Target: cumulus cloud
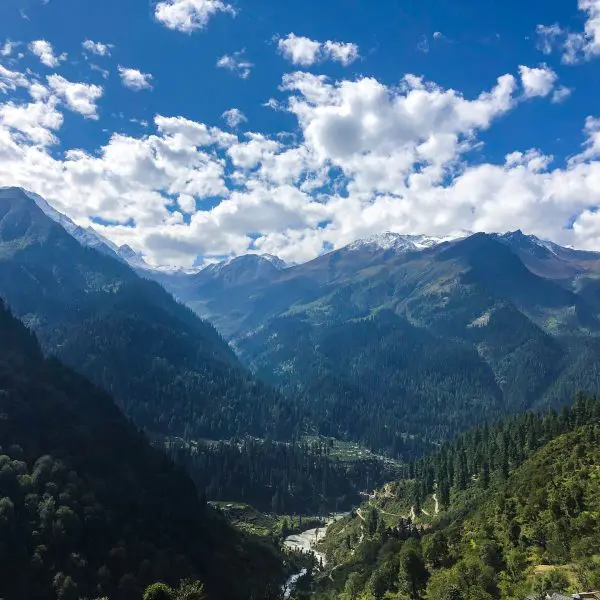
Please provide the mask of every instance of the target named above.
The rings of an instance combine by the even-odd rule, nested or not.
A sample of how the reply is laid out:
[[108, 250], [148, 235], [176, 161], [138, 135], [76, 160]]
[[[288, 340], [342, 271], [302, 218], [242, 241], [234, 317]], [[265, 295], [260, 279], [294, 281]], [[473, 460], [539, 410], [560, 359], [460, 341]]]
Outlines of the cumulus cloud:
[[540, 97], [547, 97], [553, 90], [558, 78], [555, 72], [544, 64], [538, 67], [532, 68], [522, 65], [519, 68], [525, 97], [529, 98]]
[[217, 61], [216, 65], [217, 67], [226, 69], [234, 73], [243, 79], [247, 79], [250, 75], [254, 64], [249, 61], [245, 58], [245, 48], [244, 50], [238, 51], [230, 55], [224, 55]]
[[236, 12], [232, 6], [221, 0], [164, 0], [157, 3], [155, 7], [155, 18], [168, 28], [186, 33], [190, 33], [196, 30], [203, 29], [206, 27], [211, 17], [218, 13], [228, 13], [235, 16]]
[[114, 46], [111, 44], [106, 44], [99, 42], [95, 42], [89, 39], [82, 42], [82, 46], [85, 51], [92, 54], [103, 57], [106, 56], [110, 56], [111, 50]]
[[586, 16], [586, 20], [583, 32], [573, 33], [568, 35], [565, 45], [565, 52], [563, 56], [563, 60], [568, 63], [573, 63], [583, 59], [588, 59], [600, 55], [600, 0], [578, 0], [578, 7]]
[[127, 68], [120, 65], [119, 64], [118, 69], [122, 84], [127, 88], [134, 91], [150, 90], [153, 88], [152, 83], [153, 76], [148, 73], [144, 73], [137, 69], [133, 68]]
[[302, 36], [297, 36], [292, 32], [285, 38], [279, 39], [278, 44], [279, 52], [288, 60], [297, 65], [305, 66], [309, 66], [318, 61], [321, 51], [321, 43]]
[[52, 68], [56, 67], [63, 61], [67, 59], [67, 54], [56, 55], [51, 43], [45, 40], [37, 40], [29, 43], [29, 50], [46, 66]]
[[97, 102], [103, 94], [103, 88], [97, 85], [72, 82], [59, 75], [52, 75], [47, 78], [49, 87], [67, 106], [71, 110], [80, 114], [86, 118], [98, 120], [97, 107]]
[[350, 64], [359, 58], [359, 48], [356, 44], [350, 43], [337, 42], [329, 40], [323, 43], [290, 33], [284, 38], [278, 39], [278, 50], [284, 57], [295, 65], [304, 66], [309, 66], [327, 59], [338, 62], [346, 66]]
[[153, 263], [188, 266], [199, 260], [251, 252], [270, 252], [292, 261], [309, 260], [328, 248], [337, 248], [362, 236], [390, 229], [402, 233], [423, 232], [442, 235], [457, 229], [492, 231], [520, 228], [564, 244], [599, 249], [600, 217], [591, 207], [600, 205], [600, 118], [589, 118], [584, 129], [585, 142], [567, 164], [559, 165], [539, 149], [516, 148], [499, 162], [469, 164], [465, 158], [480, 147], [480, 134], [530, 97], [552, 96], [558, 89], [522, 83], [512, 74], [501, 75], [492, 87], [470, 97], [410, 74], [392, 87], [370, 77], [336, 81], [308, 73], [290, 73], [283, 79], [279, 104], [297, 123], [297, 135], [268, 135], [257, 132], [230, 132], [179, 116], [157, 115], [150, 126], [137, 135], [113, 134], [105, 144], [87, 151], [71, 149], [59, 154], [50, 151], [60, 135], [69, 82], [48, 78], [48, 86], [40, 85], [38, 76], [10, 72], [3, 85], [28, 87], [31, 101], [22, 100], [22, 93], [0, 101], [0, 179], [6, 184], [23, 185], [48, 198], [53, 205], [83, 226], [93, 225], [117, 244], [128, 244], [140, 251]]
[[63, 122], [62, 114], [56, 110], [56, 101], [51, 99], [47, 101], [38, 101], [20, 104], [10, 102], [0, 105], [0, 156], [11, 161], [16, 161], [23, 156], [23, 151], [28, 149], [35, 155], [45, 156], [45, 152], [39, 149], [55, 144], [57, 140], [55, 133], [61, 126]]
[[586, 138], [584, 143], [582, 152], [576, 155], [570, 159], [570, 164], [575, 165], [590, 160], [600, 158], [600, 118], [588, 117], [586, 120], [584, 131]]
[[224, 112], [222, 115], [223, 118], [229, 127], [235, 129], [243, 123], [249, 121], [245, 115], [242, 111], [237, 108], [233, 108]]
[[326, 41], [323, 46], [323, 53], [325, 57], [334, 61], [339, 62], [345, 66], [350, 64], [359, 58], [359, 47], [353, 43], [343, 43], [328, 41]]

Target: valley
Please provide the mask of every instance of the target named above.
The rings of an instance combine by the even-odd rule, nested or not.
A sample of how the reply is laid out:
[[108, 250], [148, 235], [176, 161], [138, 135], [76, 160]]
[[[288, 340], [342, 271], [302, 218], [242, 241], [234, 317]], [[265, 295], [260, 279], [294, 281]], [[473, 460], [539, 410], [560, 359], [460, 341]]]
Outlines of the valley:
[[[115, 248], [89, 230], [82, 230], [23, 189], [0, 189], [0, 286], [4, 366], [0, 469], [0, 526], [23, 548], [15, 563], [24, 574], [39, 563], [43, 568], [17, 581], [6, 566], [4, 598], [18, 600], [30, 584], [40, 586], [39, 600], [46, 600], [51, 574], [66, 596], [104, 594], [117, 600], [136, 599], [155, 582], [201, 581], [210, 597], [219, 597], [220, 582], [234, 571], [239, 578], [226, 597], [234, 600], [250, 589], [261, 598], [372, 600], [386, 599], [523, 600], [528, 590], [555, 586], [563, 590], [599, 586], [600, 557], [597, 553], [596, 452], [600, 382], [600, 303], [595, 284], [600, 275], [600, 255], [568, 249], [520, 233], [461, 235], [453, 239], [387, 234], [360, 241], [304, 264], [289, 266], [272, 256], [243, 256], [188, 273], [151, 271], [131, 250]], [[118, 503], [139, 514], [139, 527], [122, 539], [107, 523], [109, 512], [121, 524]], [[115, 437], [114, 452], [98, 462], [92, 449]], [[165, 516], [159, 532], [151, 524], [154, 508]], [[121, 454], [138, 462], [115, 468]], [[538, 492], [528, 493], [524, 482], [533, 481]], [[114, 484], [122, 488], [120, 495], [107, 492]], [[45, 433], [47, 423], [56, 423], [55, 432]], [[176, 498], [161, 490], [172, 484]], [[456, 588], [462, 595], [440, 595]], [[130, 495], [141, 493], [140, 505]]]

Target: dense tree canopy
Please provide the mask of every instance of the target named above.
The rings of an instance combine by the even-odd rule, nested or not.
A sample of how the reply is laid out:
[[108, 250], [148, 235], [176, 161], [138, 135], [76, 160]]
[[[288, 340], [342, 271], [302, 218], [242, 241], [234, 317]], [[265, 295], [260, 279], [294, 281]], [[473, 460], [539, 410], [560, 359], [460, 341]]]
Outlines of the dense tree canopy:
[[139, 600], [145, 587], [158, 580], [177, 588], [181, 579], [203, 580], [210, 598], [247, 598], [250, 590], [259, 597], [277, 597], [282, 576], [280, 559], [271, 548], [240, 535], [200, 499], [191, 480], [159, 450], [152, 448], [146, 439], [125, 419], [111, 399], [103, 392], [55, 360], [45, 360], [33, 336], [0, 303], [0, 596], [7, 600], [94, 597], [106, 595], [115, 600]]
[[[495, 427], [475, 430], [408, 467], [404, 477], [361, 511], [367, 522], [354, 516], [333, 526], [325, 544], [328, 557], [335, 568], [332, 580], [323, 579], [317, 588], [317, 597], [326, 597], [333, 590], [338, 598], [382, 598], [388, 594], [398, 599], [455, 600], [521, 600], [531, 594], [540, 598], [548, 591], [580, 591], [600, 588], [600, 492], [598, 470], [600, 462], [600, 401], [580, 396], [572, 407], [543, 417], [531, 414], [510, 419]], [[448, 488], [437, 515], [430, 500], [432, 493], [440, 500], [444, 484]], [[400, 519], [393, 511], [403, 511], [407, 516]], [[379, 526], [369, 526], [371, 519]]]

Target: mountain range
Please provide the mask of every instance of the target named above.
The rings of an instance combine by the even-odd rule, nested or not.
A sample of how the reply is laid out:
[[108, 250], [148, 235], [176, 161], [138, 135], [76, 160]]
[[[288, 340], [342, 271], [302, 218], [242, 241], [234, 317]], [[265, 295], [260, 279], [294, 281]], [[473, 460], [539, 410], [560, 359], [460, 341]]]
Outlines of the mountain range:
[[240, 435], [271, 436], [281, 440], [305, 433], [318, 433], [364, 443], [372, 448], [409, 458], [475, 424], [497, 419], [500, 414], [565, 404], [576, 390], [600, 391], [600, 254], [570, 249], [518, 232], [498, 234], [459, 232], [445, 238], [384, 233], [323, 255], [305, 264], [288, 266], [274, 256], [244, 255], [193, 272], [150, 270], [130, 248], [117, 249], [90, 230], [83, 230], [23, 189], [0, 189], [0, 292], [16, 315], [36, 332], [45, 351], [56, 356], [110, 392], [135, 423], [153, 434], [189, 438], [225, 439]]
[[210, 321], [231, 343], [240, 357], [261, 379], [305, 400], [312, 421], [325, 434], [358, 440], [378, 449], [401, 453], [407, 439], [417, 437], [427, 442], [450, 438], [468, 425], [496, 419], [499, 414], [564, 404], [576, 389], [599, 391], [600, 321], [600, 254], [562, 247], [518, 231], [505, 234], [461, 233], [446, 239], [387, 233], [354, 243], [304, 264], [286, 267], [260, 256], [244, 256], [204, 269], [197, 274], [161, 277], [162, 284], [197, 313]]
[[140, 276], [89, 230], [74, 229], [71, 222], [60, 217], [40, 200], [18, 188], [0, 189], [0, 294], [14, 313], [36, 333], [45, 352], [57, 357], [109, 392], [135, 423], [153, 434], [215, 438], [230, 437], [241, 434], [265, 435], [267, 428], [279, 436], [288, 435], [292, 417], [285, 399], [274, 390], [256, 380], [240, 363], [233, 351], [212, 326], [177, 301], [158, 284]]

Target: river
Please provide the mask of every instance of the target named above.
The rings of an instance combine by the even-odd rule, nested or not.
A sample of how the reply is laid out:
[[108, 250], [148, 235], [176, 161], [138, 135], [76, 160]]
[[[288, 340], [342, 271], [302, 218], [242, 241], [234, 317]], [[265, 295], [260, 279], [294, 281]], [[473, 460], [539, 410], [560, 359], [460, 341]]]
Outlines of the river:
[[[305, 531], [301, 533], [288, 536], [284, 541], [284, 548], [291, 550], [300, 551], [307, 553], [312, 553], [321, 564], [326, 565], [326, 559], [325, 554], [317, 550], [316, 547], [321, 540], [325, 537], [328, 527], [333, 523], [350, 513], [340, 513], [334, 515], [326, 520], [323, 526]], [[298, 579], [306, 573], [306, 568], [299, 573], [295, 574], [290, 577], [284, 587], [284, 598], [289, 597]]]

